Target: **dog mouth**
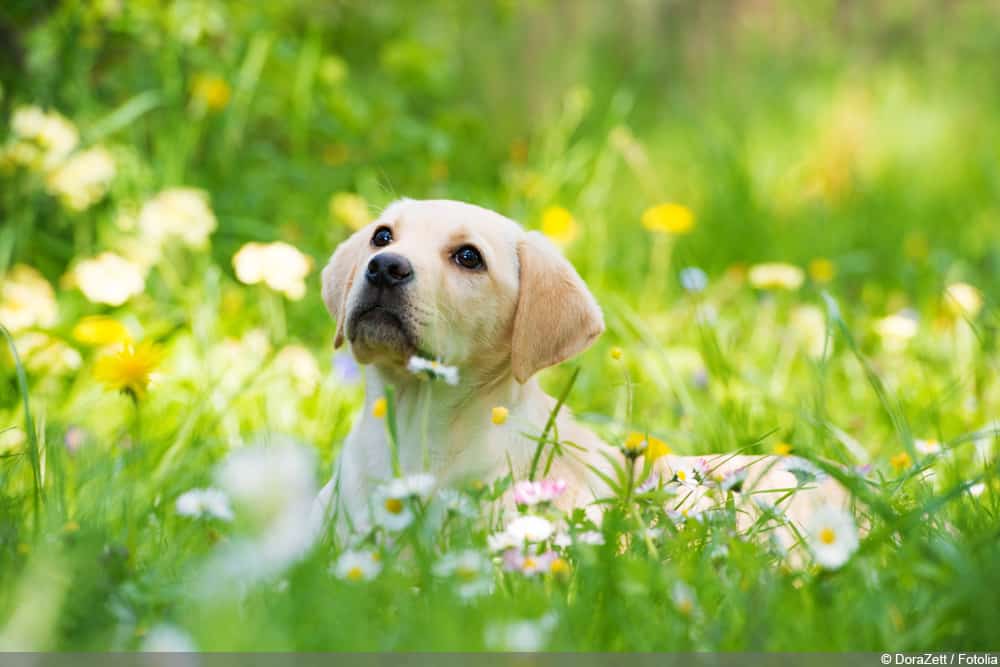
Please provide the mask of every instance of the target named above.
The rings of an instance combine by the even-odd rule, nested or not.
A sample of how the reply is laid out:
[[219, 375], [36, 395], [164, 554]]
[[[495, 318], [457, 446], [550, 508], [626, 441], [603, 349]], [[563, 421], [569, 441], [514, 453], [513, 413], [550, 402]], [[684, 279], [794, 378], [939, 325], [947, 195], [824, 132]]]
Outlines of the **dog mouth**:
[[355, 308], [349, 319], [347, 328], [348, 338], [354, 347], [366, 357], [387, 353], [392, 356], [408, 356], [417, 350], [416, 338], [407, 317], [396, 308], [377, 301], [370, 303], [362, 304]]

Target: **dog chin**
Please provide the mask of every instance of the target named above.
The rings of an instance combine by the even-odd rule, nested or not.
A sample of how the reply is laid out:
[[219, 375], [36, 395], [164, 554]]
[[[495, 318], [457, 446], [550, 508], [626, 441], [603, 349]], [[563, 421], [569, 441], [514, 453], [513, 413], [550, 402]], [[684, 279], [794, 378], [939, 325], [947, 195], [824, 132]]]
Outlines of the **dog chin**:
[[404, 362], [417, 351], [414, 339], [403, 318], [393, 312], [381, 307], [375, 307], [351, 318], [349, 338], [354, 355], [359, 363], [366, 363], [387, 361]]

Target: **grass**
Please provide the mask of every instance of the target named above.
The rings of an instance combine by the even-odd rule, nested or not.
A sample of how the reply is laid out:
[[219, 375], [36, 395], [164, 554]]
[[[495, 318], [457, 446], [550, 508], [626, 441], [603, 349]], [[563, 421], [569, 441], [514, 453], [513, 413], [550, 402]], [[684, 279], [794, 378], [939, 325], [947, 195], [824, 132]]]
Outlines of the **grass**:
[[[79, 130], [79, 151], [102, 145], [116, 170], [95, 201], [76, 211], [52, 189], [51, 170], [10, 157], [21, 136], [0, 122], [0, 318], [11, 347], [0, 366], [0, 647], [21, 649], [382, 650], [997, 650], [1000, 597], [1000, 484], [997, 457], [1000, 206], [996, 8], [977, 2], [855, 9], [822, 5], [762, 9], [740, 3], [604, 6], [438, 2], [417, 16], [401, 5], [272, 3], [265, 12], [234, 3], [70, 3], [46, 9], [18, 1], [1, 10], [0, 118], [30, 104], [60, 112]], [[719, 491], [717, 513], [678, 524], [670, 512], [679, 500], [624, 484], [608, 503], [601, 545], [578, 542], [559, 552], [569, 568], [530, 577], [489, 561], [486, 536], [501, 527], [489, 501], [507, 490], [502, 480], [468, 489], [459, 513], [442, 511], [447, 498], [404, 499], [415, 521], [391, 540], [381, 533], [351, 548], [380, 555], [371, 581], [351, 581], [331, 573], [346, 547], [331, 535], [298, 551], [302, 518], [362, 403], [362, 389], [347, 358], [332, 353], [334, 330], [319, 295], [317, 270], [351, 229], [352, 214], [331, 206], [332, 194], [360, 194], [362, 216], [399, 196], [459, 198], [487, 205], [538, 229], [551, 207], [564, 207], [574, 219], [563, 246], [604, 307], [608, 331], [589, 353], [543, 375], [543, 384], [583, 420], [614, 444], [632, 430], [662, 439], [677, 453], [771, 452], [782, 442], [851, 489], [863, 535], [857, 552], [839, 569], [789, 562], [767, 544], [771, 522], [736, 531], [735, 497]], [[138, 400], [104, 387], [92, 370], [108, 349], [82, 340], [76, 325], [96, 313], [124, 324], [133, 340], [157, 342], [165, 354], [147, 394]], [[152, 243], [142, 233], [140, 210], [157, 192], [180, 185], [203, 189], [216, 224], [206, 244]], [[232, 257], [247, 241], [290, 243], [313, 261], [302, 298], [237, 279]], [[115, 306], [90, 299], [69, 279], [81, 262], [110, 249], [141, 267], [142, 288]], [[283, 464], [246, 460], [239, 476], [261, 494], [227, 486], [235, 520], [184, 517], [175, 502], [190, 489], [219, 485], [222, 462], [262, 450], [286, 452]], [[660, 202], [680, 202], [696, 215], [691, 234], [665, 235], [642, 227], [641, 213]], [[491, 592], [465, 600], [462, 577], [440, 565], [444, 555], [468, 549], [483, 558]], [[806, 278], [796, 289], [758, 289], [748, 279], [748, 268], [772, 260], [800, 266]], [[704, 291], [684, 289], [680, 270], [697, 266], [708, 275]], [[558, 433], [539, 430], [539, 468], [544, 470]], [[960, 305], [945, 289], [970, 284], [978, 298]], [[47, 288], [14, 271], [19, 264], [36, 268]], [[577, 534], [592, 528], [578, 515], [567, 518]], [[628, 480], [624, 456], [608, 450]]]

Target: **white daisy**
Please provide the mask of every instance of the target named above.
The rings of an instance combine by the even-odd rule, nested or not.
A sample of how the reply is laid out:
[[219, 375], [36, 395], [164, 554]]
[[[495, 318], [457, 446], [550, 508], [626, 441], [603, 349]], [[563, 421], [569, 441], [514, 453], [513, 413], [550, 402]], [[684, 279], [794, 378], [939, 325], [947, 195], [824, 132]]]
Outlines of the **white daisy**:
[[416, 375], [425, 374], [432, 380], [442, 380], [450, 385], [457, 385], [459, 381], [458, 368], [455, 366], [449, 366], [435, 360], [430, 360], [417, 356], [411, 356], [407, 365], [407, 369], [412, 373]]
[[177, 513], [184, 516], [197, 517], [211, 517], [226, 521], [230, 521], [235, 517], [230, 506], [228, 497], [223, 491], [213, 488], [196, 488], [188, 491], [177, 498], [175, 505]]
[[528, 515], [523, 515], [512, 521], [507, 527], [506, 532], [520, 544], [526, 542], [541, 542], [549, 538], [554, 533], [554, 527], [552, 523], [546, 519], [538, 516]]
[[850, 513], [843, 509], [830, 506], [823, 506], [816, 511], [809, 520], [807, 528], [809, 546], [817, 563], [827, 569], [836, 569], [843, 566], [860, 545], [856, 526]]
[[590, 530], [592, 531], [585, 531], [577, 534], [576, 541], [581, 544], [592, 545], [597, 546], [605, 544], [605, 540], [603, 534], [597, 531]]
[[396, 532], [404, 529], [414, 521], [414, 514], [408, 503], [410, 494], [406, 492], [404, 485], [400, 484], [401, 480], [391, 480], [390, 483], [380, 486], [376, 491], [373, 497], [373, 516], [375, 523], [390, 531]]
[[446, 554], [433, 566], [433, 573], [440, 577], [453, 577], [457, 580], [456, 589], [460, 597], [468, 599], [491, 593], [493, 587], [492, 574], [492, 566], [489, 560], [477, 551], [470, 549]]
[[378, 575], [382, 568], [377, 556], [372, 551], [344, 551], [331, 570], [338, 578], [350, 581], [370, 581]]
[[671, 598], [677, 610], [682, 614], [689, 617], [694, 611], [696, 606], [696, 599], [694, 590], [688, 585], [682, 581], [676, 581], [673, 586], [671, 592]]

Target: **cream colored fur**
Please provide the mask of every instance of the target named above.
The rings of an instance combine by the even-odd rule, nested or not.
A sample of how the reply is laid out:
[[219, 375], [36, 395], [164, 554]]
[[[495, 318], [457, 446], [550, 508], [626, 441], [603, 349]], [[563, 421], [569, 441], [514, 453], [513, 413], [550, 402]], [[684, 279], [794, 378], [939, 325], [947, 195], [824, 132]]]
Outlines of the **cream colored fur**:
[[[389, 251], [410, 260], [415, 278], [402, 288], [408, 300], [404, 315], [419, 349], [380, 344], [379, 340], [350, 340], [352, 352], [361, 364], [367, 364], [365, 408], [343, 445], [332, 480], [322, 491], [317, 507], [327, 515], [336, 514], [340, 523], [364, 530], [370, 523], [368, 503], [375, 486], [392, 476], [385, 421], [372, 415], [373, 402], [384, 396], [387, 382], [395, 387], [402, 472], [430, 471], [444, 487], [474, 479], [487, 481], [506, 474], [511, 464], [517, 478], [525, 478], [536, 445], [527, 435], [540, 435], [555, 401], [540, 389], [534, 374], [584, 351], [604, 330], [602, 312], [576, 271], [545, 238], [492, 211], [460, 202], [402, 200], [388, 207], [378, 219], [340, 244], [322, 275], [324, 300], [337, 323], [336, 345], [351, 339], [351, 313], [365, 297], [365, 269], [372, 256]], [[559, 437], [578, 444], [583, 451], [556, 461], [551, 475], [566, 479], [570, 484], [562, 504], [581, 506], [608, 492], [586, 465], [607, 466], [598, 450], [615, 451], [562, 409], [558, 419]], [[796, 480], [771, 457], [742, 456], [727, 460], [720, 472], [746, 466], [750, 470], [749, 485], [761, 488], [794, 488]], [[419, 379], [404, 368], [409, 355], [417, 352], [459, 367], [460, 381], [456, 386]], [[802, 515], [816, 502], [844, 502], [841, 488], [831, 483], [803, 493], [790, 506], [793, 515]], [[486, 261], [486, 271], [472, 272], [456, 264], [451, 255], [464, 244], [474, 244]], [[380, 227], [389, 227], [394, 240], [386, 247], [373, 247], [370, 239]], [[670, 456], [660, 461], [661, 470], [692, 463], [695, 458]], [[490, 422], [494, 406], [508, 407], [509, 417], [502, 426]]]

